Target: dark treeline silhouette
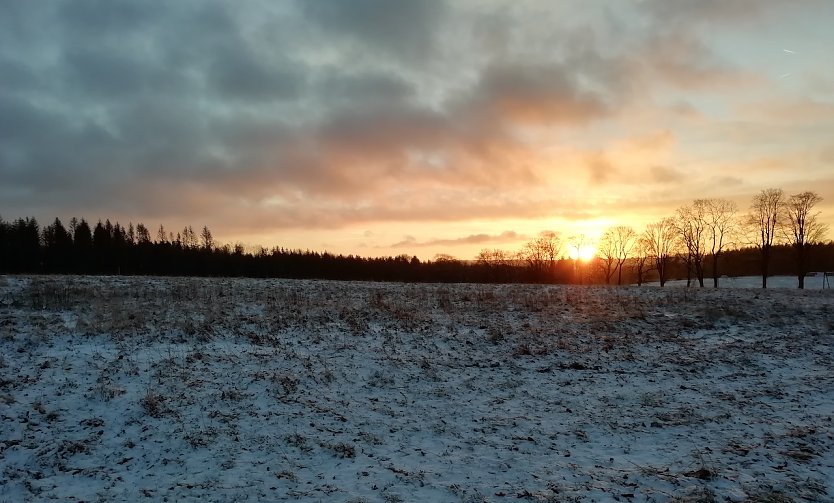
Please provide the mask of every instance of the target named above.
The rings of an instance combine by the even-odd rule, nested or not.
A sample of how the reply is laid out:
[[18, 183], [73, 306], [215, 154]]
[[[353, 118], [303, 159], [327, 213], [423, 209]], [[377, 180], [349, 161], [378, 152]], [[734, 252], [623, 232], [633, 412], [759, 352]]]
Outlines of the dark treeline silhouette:
[[161, 225], [152, 240], [150, 230], [142, 224], [125, 226], [107, 220], [91, 226], [86, 220], [73, 218], [67, 227], [58, 218], [42, 229], [35, 218], [21, 218], [13, 221], [0, 220], [0, 273], [123, 275], [274, 277], [286, 278], [426, 282], [532, 282], [545, 281], [544, 276], [532, 274], [526, 267], [507, 265], [495, 267], [442, 257], [436, 260], [423, 262], [416, 257], [401, 255], [396, 257], [368, 258], [310, 251], [290, 250], [278, 247], [269, 250], [262, 248], [256, 252], [246, 252], [242, 245], [215, 246], [210, 232], [206, 226], [198, 236], [189, 226], [176, 235], [166, 233]]
[[[449, 256], [439, 256], [428, 262], [404, 255], [394, 257], [370, 258], [310, 251], [290, 250], [278, 247], [246, 253], [242, 245], [216, 246], [207, 226], [198, 234], [190, 226], [175, 235], [160, 227], [152, 240], [150, 230], [142, 224], [125, 226], [105, 220], [92, 226], [85, 220], [72, 219], [67, 227], [57, 218], [43, 229], [34, 218], [21, 218], [13, 221], [0, 220], [0, 273], [122, 275], [271, 277], [288, 278], [414, 282], [543, 283], [606, 283], [606, 277], [595, 264], [551, 257], [546, 260], [493, 260], [482, 258], [477, 261], [461, 261]], [[722, 255], [721, 274], [731, 276], [756, 275], [760, 269], [759, 251], [751, 247], [725, 251]], [[834, 271], [834, 242], [811, 245], [808, 252], [809, 271]], [[776, 245], [772, 249], [771, 275], [794, 273], [793, 249], [788, 245]], [[688, 275], [685, 257], [677, 255], [670, 261], [668, 278], [684, 278]], [[625, 284], [637, 282], [632, 268], [627, 265], [623, 270]], [[644, 281], [657, 280], [657, 271], [647, 271]], [[706, 273], [711, 273], [708, 260]]]

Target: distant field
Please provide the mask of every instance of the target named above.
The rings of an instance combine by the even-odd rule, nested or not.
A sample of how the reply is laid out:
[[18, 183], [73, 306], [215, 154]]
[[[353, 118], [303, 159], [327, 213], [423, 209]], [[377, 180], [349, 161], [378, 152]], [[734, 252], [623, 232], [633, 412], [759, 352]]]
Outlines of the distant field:
[[547, 286], [427, 285], [281, 280], [39, 277], [0, 277], [0, 501], [224, 501], [467, 502], [490, 501], [834, 501], [834, 291]]

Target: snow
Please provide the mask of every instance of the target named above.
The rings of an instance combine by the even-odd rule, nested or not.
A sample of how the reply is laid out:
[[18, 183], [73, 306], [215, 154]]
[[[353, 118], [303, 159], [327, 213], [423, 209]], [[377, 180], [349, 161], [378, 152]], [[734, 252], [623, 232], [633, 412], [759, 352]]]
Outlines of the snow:
[[[722, 288], [761, 288], [762, 284], [761, 276], [753, 276], [731, 277], [724, 276], [719, 278], [719, 286]], [[806, 276], [804, 288], [809, 290], [834, 288], [834, 278], [830, 277], [826, 278], [823, 272], [815, 272]], [[767, 283], [769, 288], [789, 288], [796, 289], [798, 285], [798, 280], [796, 276], [770, 276]], [[666, 281], [665, 287], [685, 287], [687, 283], [685, 279], [681, 279]], [[709, 277], [704, 280], [705, 287], [713, 287], [713, 278]], [[691, 283], [691, 287], [698, 287], [697, 279], [693, 279]], [[652, 286], [658, 286], [657, 281], [646, 284]]]
[[832, 290], [625, 288], [518, 285], [428, 285], [271, 280], [51, 277], [0, 277], [0, 501], [500, 501], [520, 498], [535, 501], [834, 501], [834, 323]]

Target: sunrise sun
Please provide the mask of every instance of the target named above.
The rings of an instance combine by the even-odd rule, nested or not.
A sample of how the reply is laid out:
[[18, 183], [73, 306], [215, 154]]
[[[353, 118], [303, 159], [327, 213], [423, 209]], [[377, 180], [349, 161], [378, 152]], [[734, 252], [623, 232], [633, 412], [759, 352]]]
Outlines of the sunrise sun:
[[593, 245], [587, 244], [577, 246], [570, 246], [568, 249], [568, 254], [570, 259], [574, 260], [589, 261], [595, 257], [596, 253], [596, 249]]

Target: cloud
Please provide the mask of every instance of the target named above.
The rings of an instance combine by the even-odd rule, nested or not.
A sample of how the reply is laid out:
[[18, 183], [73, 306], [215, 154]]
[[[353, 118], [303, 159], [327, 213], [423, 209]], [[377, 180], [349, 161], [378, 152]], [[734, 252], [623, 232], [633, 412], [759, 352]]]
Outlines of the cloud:
[[262, 104], [274, 100], [291, 100], [298, 97], [299, 90], [305, 85], [305, 74], [302, 69], [294, 68], [292, 63], [270, 64], [261, 60], [262, 56], [249, 49], [225, 48], [214, 54], [206, 75], [212, 89], [222, 99], [251, 101]]
[[423, 0], [416, 2], [391, 2], [387, 0], [345, 0], [334, 2], [316, 0], [312, 1], [300, 0], [299, 4], [306, 18], [321, 27], [326, 33], [342, 37], [359, 44], [365, 49], [378, 53], [390, 53], [398, 57], [427, 57], [434, 48], [433, 26], [442, 20], [447, 9], [444, 0]]
[[[198, 187], [206, 193], [234, 191], [234, 198], [254, 207], [271, 198], [291, 201], [300, 196], [309, 201], [330, 198], [350, 206], [411, 186], [414, 191], [467, 186], [495, 190], [540, 184], [531, 148], [514, 135], [519, 123], [577, 125], [599, 120], [610, 114], [618, 92], [601, 79], [592, 44], [583, 50], [582, 60], [497, 62], [474, 68], [473, 85], [446, 91], [442, 103], [429, 103], [420, 95], [426, 83], [415, 77], [411, 45], [430, 50], [448, 6], [441, 2], [416, 2], [403, 5], [367, 0], [339, 2], [303, 2], [282, 11], [265, 10], [258, 19], [251, 3], [233, 11], [224, 2], [105, 2], [88, 0], [27, 9], [10, 7], [29, 52], [25, 61], [10, 53], [0, 55], [0, 61], [12, 70], [17, 85], [0, 90], [0, 106], [5, 112], [1, 125], [17, 143], [0, 147], [5, 179], [14, 166], [16, 184], [38, 194], [52, 193], [50, 203], [95, 199], [103, 206], [125, 202], [146, 212], [181, 208], [176, 199], [168, 201], [149, 195]], [[336, 48], [335, 59], [322, 64], [322, 50], [334, 51], [343, 37], [396, 58], [384, 69], [362, 61], [346, 66]], [[296, 26], [318, 25], [324, 43], [304, 37]], [[85, 186], [52, 183], [62, 177], [84, 180]], [[580, 77], [603, 86], [604, 92], [579, 82]], [[443, 159], [442, 163], [427, 163], [424, 159]]]
[[588, 168], [591, 183], [596, 184], [603, 184], [609, 181], [610, 177], [616, 174], [617, 172], [616, 168], [606, 159], [601, 155], [596, 155], [589, 161]]
[[603, 96], [589, 89], [585, 89], [575, 81], [576, 69], [561, 64], [535, 65], [508, 64], [489, 67], [482, 73], [474, 102], [476, 106], [490, 109], [499, 116], [516, 122], [549, 122], [575, 124], [583, 123], [609, 115], [611, 111]]
[[694, 23], [715, 23], [736, 26], [740, 23], [754, 23], [758, 21], [764, 16], [775, 16], [785, 11], [791, 11], [807, 8], [812, 8], [824, 5], [825, 0], [799, 0], [790, 4], [777, 0], [735, 0], [730, 2], [722, 0], [680, 0], [673, 2], [662, 0], [643, 0], [638, 4], [658, 25], [666, 26], [670, 29], [678, 29], [690, 26]]
[[665, 184], [682, 182], [685, 178], [685, 174], [675, 168], [667, 166], [652, 166], [649, 170], [652, 182]]
[[474, 234], [463, 237], [450, 239], [436, 239], [420, 242], [413, 236], [406, 236], [402, 241], [389, 245], [390, 248], [414, 248], [425, 247], [470, 245], [514, 243], [528, 238], [513, 231], [505, 231], [498, 235], [483, 234]]
[[[669, 189], [684, 176], [674, 160], [683, 148], [731, 139], [750, 147], [791, 134], [788, 118], [808, 117], [803, 142], [812, 140], [832, 116], [825, 93], [803, 100], [773, 99], [746, 66], [705, 36], [704, 27], [714, 22], [717, 31], [750, 23], [744, 12], [759, 20], [788, 11], [777, 2], [655, 1], [611, 5], [592, 1], [586, 11], [568, 16], [570, 4], [369, 0], [269, 2], [180, 1], [58, 0], [51, 2], [0, 2], [0, 184], [5, 214], [88, 215], [203, 221], [226, 229], [332, 229], [374, 222], [449, 222], [490, 219], [588, 218], [599, 210], [582, 206], [586, 200], [622, 201], [622, 185], [633, 191], [637, 172]], [[759, 113], [786, 119], [779, 126], [754, 126], [761, 117], [739, 108], [736, 93], [755, 94], [757, 100], [774, 103]], [[742, 111], [738, 123], [714, 119], [725, 109]], [[826, 159], [824, 144], [809, 148]], [[460, 239], [498, 239], [493, 235], [475, 235]]]
[[728, 176], [721, 176], [714, 179], [714, 183], [723, 187], [735, 186], [739, 186], [744, 184], [742, 179], [738, 177]]

